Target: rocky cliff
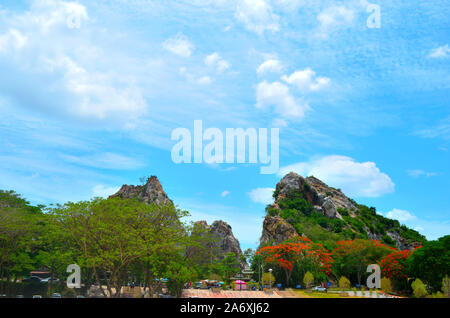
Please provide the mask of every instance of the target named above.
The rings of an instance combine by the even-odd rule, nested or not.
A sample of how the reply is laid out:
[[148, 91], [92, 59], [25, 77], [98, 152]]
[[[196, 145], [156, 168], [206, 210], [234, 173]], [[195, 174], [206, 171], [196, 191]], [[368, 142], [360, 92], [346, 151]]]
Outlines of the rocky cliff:
[[[329, 186], [313, 176], [305, 178], [291, 171], [281, 179], [274, 192], [274, 204], [267, 207], [268, 212], [263, 224], [263, 230], [260, 240], [261, 245], [268, 244], [276, 244], [290, 239], [298, 235], [306, 235], [297, 229], [309, 229], [309, 234], [313, 233], [319, 239], [324, 236], [337, 239], [349, 239], [357, 237], [380, 240], [396, 246], [400, 249], [411, 249], [419, 245], [425, 238], [415, 231], [399, 225], [398, 221], [388, 219], [376, 213], [374, 208], [369, 208], [358, 204], [339, 190]], [[305, 204], [297, 211], [295, 205], [288, 208], [296, 212], [289, 211], [288, 219], [283, 218], [283, 208], [279, 205], [291, 199], [291, 205], [296, 203], [292, 198], [299, 200], [307, 200], [305, 212]], [[329, 235], [328, 231], [334, 233]]]
[[219, 260], [224, 258], [226, 254], [231, 252], [235, 254], [237, 259], [240, 261], [239, 257], [242, 253], [239, 241], [234, 237], [231, 226], [227, 223], [221, 220], [217, 220], [219, 221], [215, 221], [209, 226], [206, 221], [201, 221], [195, 222], [195, 226], [196, 225], [203, 229], [208, 233], [212, 235], [214, 239], [214, 248], [216, 252], [216, 255]]
[[148, 204], [153, 203], [159, 205], [166, 205], [168, 204], [173, 205], [173, 202], [168, 197], [158, 179], [156, 176], [151, 176], [144, 185], [140, 186], [128, 185], [124, 185], [120, 188], [118, 192], [110, 196], [110, 198], [116, 197], [127, 198], [127, 199], [136, 198]]

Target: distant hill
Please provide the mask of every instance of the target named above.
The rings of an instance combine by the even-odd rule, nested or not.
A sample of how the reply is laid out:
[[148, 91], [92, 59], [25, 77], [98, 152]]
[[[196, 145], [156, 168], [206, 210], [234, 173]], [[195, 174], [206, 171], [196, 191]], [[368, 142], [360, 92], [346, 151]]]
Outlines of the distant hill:
[[426, 238], [414, 230], [400, 224], [397, 220], [393, 220], [376, 213], [376, 209], [359, 204], [349, 198], [338, 189], [330, 187], [320, 180], [312, 176], [305, 178], [291, 171], [279, 181], [274, 192], [274, 204], [267, 206], [262, 235], [260, 241], [261, 245], [277, 243], [290, 239], [298, 235], [306, 236], [316, 242], [322, 243], [329, 248], [334, 248], [337, 241], [358, 238], [375, 239], [401, 250], [414, 248], [424, 243]]

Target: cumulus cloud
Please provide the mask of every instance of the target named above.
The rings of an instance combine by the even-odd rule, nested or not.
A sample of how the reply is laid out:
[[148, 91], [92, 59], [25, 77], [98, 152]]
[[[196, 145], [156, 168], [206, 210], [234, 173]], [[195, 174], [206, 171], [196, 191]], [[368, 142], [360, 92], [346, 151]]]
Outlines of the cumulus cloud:
[[230, 63], [225, 60], [216, 52], [215, 52], [210, 55], [208, 55], [205, 59], [205, 64], [209, 67], [214, 68], [218, 72], [220, 73], [230, 68]]
[[95, 197], [99, 197], [106, 198], [115, 193], [121, 188], [119, 187], [106, 187], [103, 185], [96, 185], [92, 190], [92, 195]]
[[448, 44], [442, 46], [432, 50], [432, 51], [429, 55], [429, 57], [434, 58], [443, 58], [447, 57], [450, 53], [450, 49]]
[[352, 197], [378, 197], [382, 195], [394, 192], [395, 186], [390, 177], [379, 169], [374, 162], [358, 162], [351, 158], [344, 156], [333, 155], [323, 157], [315, 158], [307, 162], [302, 162], [280, 168], [279, 176], [282, 176], [292, 171], [304, 176], [315, 176], [331, 186], [342, 189], [344, 193]]
[[273, 13], [273, 10], [268, 0], [239, 0], [237, 4], [235, 15], [236, 19], [240, 22], [244, 24], [247, 29], [260, 35], [266, 31], [277, 32], [279, 31], [279, 16]]
[[170, 38], [163, 42], [163, 47], [168, 51], [176, 55], [186, 58], [190, 56], [191, 56], [194, 46], [188, 39], [188, 38], [181, 33], [178, 33], [178, 34], [171, 38]]
[[317, 91], [324, 88], [330, 83], [330, 79], [326, 77], [317, 77], [316, 72], [309, 68], [295, 72], [289, 76], [282, 76], [282, 78], [285, 82], [295, 86], [301, 91], [305, 92], [312, 91]]
[[257, 73], [260, 75], [270, 72], [277, 73], [281, 72], [283, 70], [283, 66], [281, 62], [279, 60], [273, 59], [269, 59], [262, 63], [257, 69]]
[[389, 218], [397, 220], [401, 222], [404, 222], [414, 220], [416, 219], [416, 216], [415, 216], [408, 211], [394, 208], [394, 209], [386, 213], [386, 217]]
[[[121, 128], [131, 128], [136, 120], [146, 112], [147, 106], [140, 88], [136, 85], [132, 76], [127, 77], [125, 73], [117, 74], [109, 68], [101, 69], [99, 64], [91, 61], [105, 60], [98, 57], [102, 49], [92, 42], [92, 29], [83, 26], [89, 19], [86, 7], [78, 3], [59, 0], [32, 1], [28, 11], [8, 14], [8, 18], [1, 22], [7, 31], [0, 33], [0, 72], [11, 73], [8, 78], [0, 78], [0, 93], [23, 105], [50, 113], [78, 119], [101, 122], [110, 125], [121, 126]], [[29, 103], [24, 94], [19, 94], [14, 85], [18, 80], [21, 85], [28, 85], [27, 94], [33, 98], [33, 103]], [[24, 83], [23, 78], [27, 79]]]
[[260, 82], [257, 87], [257, 102], [256, 107], [259, 108], [274, 107], [274, 111], [283, 117], [288, 118], [302, 119], [305, 115], [305, 112], [310, 109], [309, 105], [296, 99], [290, 92], [289, 87], [279, 82], [270, 83], [266, 81]]
[[272, 188], [257, 188], [255, 189], [254, 189], [248, 193], [252, 201], [256, 203], [267, 204], [265, 205], [273, 203], [273, 197], [272, 197], [274, 189]]

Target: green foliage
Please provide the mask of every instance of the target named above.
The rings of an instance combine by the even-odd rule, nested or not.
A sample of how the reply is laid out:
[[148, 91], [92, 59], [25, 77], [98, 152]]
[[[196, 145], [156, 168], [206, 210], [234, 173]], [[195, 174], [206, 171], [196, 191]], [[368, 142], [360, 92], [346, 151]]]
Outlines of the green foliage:
[[390, 236], [386, 235], [384, 236], [383, 237], [383, 243], [390, 246], [395, 246], [395, 242]]
[[414, 297], [418, 298], [422, 298], [426, 296], [428, 294], [426, 288], [424, 284], [420, 279], [416, 279], [412, 284], [411, 286], [413, 290], [413, 293]]
[[410, 277], [419, 277], [425, 281], [428, 285], [432, 286], [434, 290], [438, 290], [441, 288], [443, 277], [450, 275], [450, 235], [447, 235], [438, 239], [437, 241], [429, 241], [424, 243], [423, 247], [416, 250], [407, 260], [407, 271]]
[[269, 285], [271, 287], [275, 282], [275, 277], [272, 273], [268, 272], [267, 272], [262, 275], [262, 284], [265, 285]]
[[303, 283], [304, 283], [306, 288], [309, 288], [314, 282], [314, 277], [312, 273], [308, 271], [309, 272], [306, 272], [303, 279]]
[[337, 213], [338, 211], [340, 215], [343, 216], [349, 216], [349, 213], [347, 209], [343, 208], [337, 208]]
[[236, 256], [235, 254], [230, 252], [226, 255], [224, 259], [219, 262], [216, 266], [216, 273], [218, 273], [224, 280], [227, 285], [230, 283], [230, 280], [232, 276], [238, 273], [240, 269], [240, 265], [238, 259], [237, 261]]
[[285, 198], [281, 199], [278, 203], [282, 210], [291, 210], [296, 211], [290, 213], [297, 214], [301, 214], [309, 216], [313, 212], [313, 208], [311, 204], [303, 197], [302, 193], [292, 188], [288, 193]]
[[386, 293], [391, 293], [392, 291], [392, 287], [391, 282], [389, 278], [383, 277], [380, 282], [381, 286], [381, 290], [382, 290]]
[[349, 289], [350, 287], [350, 283], [349, 279], [345, 278], [347, 277], [342, 276], [339, 280], [339, 288], [343, 289], [341, 290]]

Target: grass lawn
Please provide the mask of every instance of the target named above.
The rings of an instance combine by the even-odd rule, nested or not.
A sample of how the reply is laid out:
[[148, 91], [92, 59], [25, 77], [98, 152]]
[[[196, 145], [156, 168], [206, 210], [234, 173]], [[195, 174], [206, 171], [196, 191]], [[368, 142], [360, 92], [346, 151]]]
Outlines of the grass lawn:
[[340, 294], [339, 293], [335, 293], [315, 292], [308, 292], [301, 290], [295, 290], [296, 293], [300, 294], [301, 297], [308, 298], [353, 298], [359, 298], [361, 297], [349, 296], [340, 296]]

